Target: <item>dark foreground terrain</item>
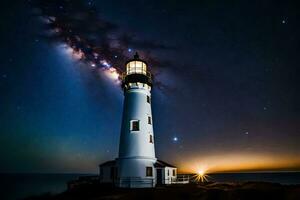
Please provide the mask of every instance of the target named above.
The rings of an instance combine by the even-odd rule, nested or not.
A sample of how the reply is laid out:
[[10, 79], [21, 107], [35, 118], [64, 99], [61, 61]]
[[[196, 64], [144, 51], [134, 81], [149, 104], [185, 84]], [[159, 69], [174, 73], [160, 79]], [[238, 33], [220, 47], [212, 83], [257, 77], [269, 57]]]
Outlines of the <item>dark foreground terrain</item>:
[[75, 200], [82, 199], [86, 200], [117, 199], [127, 200], [136, 199], [146, 200], [147, 199], [162, 199], [169, 200], [182, 199], [186, 200], [190, 199], [209, 200], [254, 200], [259, 199], [272, 200], [276, 199], [300, 200], [300, 185], [282, 185], [273, 183], [257, 182], [246, 182], [244, 183], [217, 183], [195, 184], [179, 185], [163, 186], [150, 189], [126, 189], [114, 188], [109, 185], [94, 184], [82, 185], [57, 195], [46, 194], [39, 196], [26, 198], [26, 200], [34, 199], [35, 200]]

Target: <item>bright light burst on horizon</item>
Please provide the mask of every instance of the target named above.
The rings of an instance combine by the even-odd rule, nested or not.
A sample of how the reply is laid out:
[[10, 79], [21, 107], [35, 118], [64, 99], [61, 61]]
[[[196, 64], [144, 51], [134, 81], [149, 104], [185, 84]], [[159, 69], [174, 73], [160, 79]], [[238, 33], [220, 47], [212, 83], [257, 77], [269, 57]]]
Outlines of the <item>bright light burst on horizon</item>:
[[201, 168], [196, 172], [198, 173], [194, 175], [195, 180], [198, 182], [206, 182], [208, 181], [208, 177], [209, 177], [207, 174], [207, 170], [203, 168]]
[[205, 173], [206, 172], [202, 169], [200, 169], [197, 173], [201, 176], [203, 176]]

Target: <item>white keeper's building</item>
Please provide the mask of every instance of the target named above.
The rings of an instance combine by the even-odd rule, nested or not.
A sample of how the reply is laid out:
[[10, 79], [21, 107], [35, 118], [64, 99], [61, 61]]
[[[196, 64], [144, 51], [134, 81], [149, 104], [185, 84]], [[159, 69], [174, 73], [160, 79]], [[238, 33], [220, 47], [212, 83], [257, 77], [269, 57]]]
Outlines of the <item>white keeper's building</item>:
[[177, 168], [167, 163], [157, 159], [155, 156], [154, 139], [153, 124], [151, 106], [151, 99], [152, 77], [151, 73], [147, 70], [147, 66], [146, 62], [140, 59], [137, 52], [133, 59], [126, 63], [126, 71], [123, 75], [122, 80], [122, 85], [124, 92], [125, 99], [124, 97], [123, 114], [119, 150], [119, 157], [114, 160], [105, 162], [105, 163], [99, 165], [100, 173], [100, 181], [104, 183], [112, 183], [118, 187], [137, 188], [154, 187], [160, 184], [170, 184], [176, 180], [177, 176]]

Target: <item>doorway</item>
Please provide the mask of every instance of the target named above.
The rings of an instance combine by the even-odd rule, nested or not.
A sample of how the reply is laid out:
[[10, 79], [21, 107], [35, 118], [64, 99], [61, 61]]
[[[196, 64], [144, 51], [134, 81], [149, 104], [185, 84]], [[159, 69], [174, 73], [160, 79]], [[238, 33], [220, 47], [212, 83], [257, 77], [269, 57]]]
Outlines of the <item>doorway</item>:
[[162, 181], [162, 169], [158, 169], [156, 170], [157, 174], [156, 172], [157, 176], [157, 185], [159, 185], [163, 184]]

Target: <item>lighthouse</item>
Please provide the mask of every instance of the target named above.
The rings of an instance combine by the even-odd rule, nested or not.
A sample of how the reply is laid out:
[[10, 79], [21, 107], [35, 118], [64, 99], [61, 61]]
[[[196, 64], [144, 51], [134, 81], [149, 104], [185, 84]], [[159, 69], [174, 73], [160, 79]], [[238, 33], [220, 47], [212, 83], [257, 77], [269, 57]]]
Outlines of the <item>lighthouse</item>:
[[126, 71], [123, 76], [123, 80], [122, 87], [124, 91], [124, 97], [123, 112], [119, 150], [119, 156], [117, 160], [118, 167], [119, 187], [153, 187], [155, 184], [154, 165], [156, 161], [155, 153], [154, 140], [153, 123], [151, 105], [151, 98], [152, 78], [151, 74], [147, 68], [146, 62], [140, 59], [138, 54], [136, 53], [133, 59], [128, 61], [126, 64]]
[[153, 126], [153, 121], [151, 105], [151, 91], [153, 84], [153, 78], [146, 62], [140, 58], [136, 52], [133, 59], [129, 60], [125, 65], [125, 71], [122, 76], [122, 87], [124, 94], [124, 98], [122, 118], [121, 131], [119, 145], [119, 151], [118, 156], [115, 160], [106, 162], [99, 165], [100, 173], [100, 181], [104, 183], [113, 183], [116, 187], [131, 188], [141, 188], [154, 187], [160, 184], [170, 184], [177, 178], [177, 168], [174, 166], [162, 161], [158, 160], [155, 155], [154, 135]]

